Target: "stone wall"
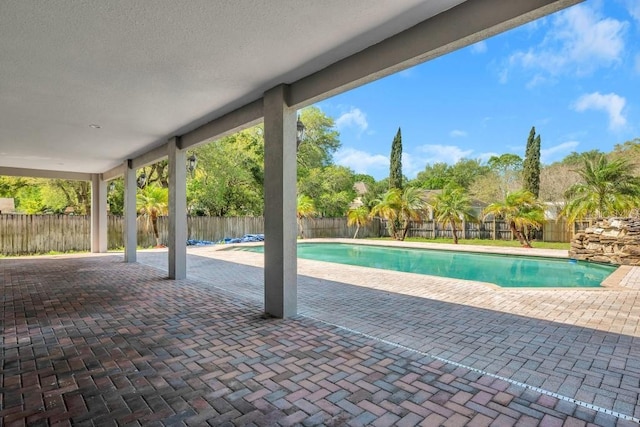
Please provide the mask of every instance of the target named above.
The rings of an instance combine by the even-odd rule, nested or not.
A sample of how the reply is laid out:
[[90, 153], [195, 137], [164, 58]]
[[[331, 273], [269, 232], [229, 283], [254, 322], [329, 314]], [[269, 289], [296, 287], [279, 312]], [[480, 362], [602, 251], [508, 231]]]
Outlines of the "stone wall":
[[569, 251], [569, 257], [573, 259], [622, 265], [640, 265], [640, 218], [611, 218], [600, 220], [583, 232], [577, 233], [571, 243], [571, 247]]

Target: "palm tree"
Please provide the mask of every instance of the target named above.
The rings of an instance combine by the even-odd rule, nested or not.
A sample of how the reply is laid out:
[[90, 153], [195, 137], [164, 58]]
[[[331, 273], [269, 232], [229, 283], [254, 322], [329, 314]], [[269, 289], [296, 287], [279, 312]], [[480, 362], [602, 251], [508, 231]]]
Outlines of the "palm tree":
[[400, 194], [400, 190], [395, 188], [387, 191], [380, 196], [380, 197], [373, 200], [373, 205], [369, 214], [371, 218], [378, 216], [387, 221], [387, 225], [390, 234], [394, 239], [398, 240], [397, 227]]
[[398, 218], [402, 223], [402, 234], [400, 240], [404, 240], [408, 232], [411, 221], [421, 222], [427, 211], [428, 203], [426, 202], [423, 190], [415, 187], [406, 187], [401, 194]]
[[147, 223], [152, 225], [154, 236], [156, 240], [156, 246], [161, 246], [157, 222], [160, 215], [166, 215], [168, 211], [168, 189], [153, 185], [147, 185], [142, 191], [137, 194], [137, 209], [140, 215], [147, 219]]
[[397, 240], [404, 240], [408, 232], [409, 226], [411, 221], [420, 221], [425, 213], [427, 205], [424, 199], [422, 190], [414, 187], [408, 187], [403, 190], [395, 188], [390, 189], [379, 198], [374, 201], [375, 204], [371, 210], [370, 217], [379, 216], [387, 220], [390, 233], [393, 238]]
[[304, 239], [304, 232], [302, 223], [302, 219], [314, 216], [316, 213], [314, 202], [312, 198], [304, 194], [300, 194], [297, 198], [297, 220], [301, 239]]
[[353, 239], [355, 239], [361, 226], [365, 225], [370, 221], [369, 212], [365, 205], [360, 207], [350, 208], [347, 213], [347, 225], [350, 226], [356, 225], [356, 230], [354, 234]]
[[450, 224], [455, 244], [458, 244], [457, 227], [464, 221], [477, 221], [476, 217], [472, 209], [470, 200], [462, 188], [450, 185], [448, 185], [442, 191], [433, 198], [434, 202], [433, 207], [436, 221], [443, 223], [445, 227]]
[[492, 215], [504, 218], [508, 222], [513, 235], [517, 237], [523, 247], [532, 247], [524, 232], [525, 228], [534, 228], [538, 229], [544, 222], [544, 207], [537, 200], [531, 192], [524, 190], [508, 193], [503, 202], [496, 202], [491, 204], [484, 209], [483, 213], [485, 217]]
[[634, 165], [625, 159], [621, 158], [609, 161], [604, 154], [584, 157], [582, 167], [576, 171], [580, 176], [583, 182], [572, 185], [566, 193], [566, 197], [570, 200], [560, 214], [567, 218], [569, 224], [588, 216], [594, 216], [599, 217], [628, 214], [636, 204], [635, 202], [640, 194], [640, 178], [634, 175]]

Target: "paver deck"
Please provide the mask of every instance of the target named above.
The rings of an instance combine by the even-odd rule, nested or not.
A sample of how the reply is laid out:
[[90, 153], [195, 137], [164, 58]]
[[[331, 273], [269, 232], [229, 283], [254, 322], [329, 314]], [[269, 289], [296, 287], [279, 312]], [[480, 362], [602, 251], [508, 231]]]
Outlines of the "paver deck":
[[189, 251], [189, 280], [169, 281], [165, 277], [166, 252], [140, 252], [140, 264], [123, 264], [121, 255], [56, 257], [0, 260], [0, 285], [2, 289], [2, 332], [0, 416], [3, 425], [325, 425], [621, 425], [637, 425], [631, 418], [640, 418], [640, 341], [635, 273], [625, 276], [628, 287], [603, 291], [504, 291], [467, 282], [305, 261], [299, 260], [300, 317], [284, 320], [263, 318], [261, 255], [200, 248]]

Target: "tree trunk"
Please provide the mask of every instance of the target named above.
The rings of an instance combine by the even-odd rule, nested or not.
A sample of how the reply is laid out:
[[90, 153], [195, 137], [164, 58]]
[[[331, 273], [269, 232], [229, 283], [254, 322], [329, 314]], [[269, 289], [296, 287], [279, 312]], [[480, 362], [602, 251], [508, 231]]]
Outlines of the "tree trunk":
[[529, 231], [531, 229], [525, 229], [520, 233], [522, 233], [524, 242], [525, 242], [525, 246], [526, 248], [530, 248], [532, 247], [530, 242]]
[[158, 223], [157, 215], [153, 215], [151, 216], [153, 229], [154, 236], [156, 240], [156, 246], [159, 247], [160, 245], [160, 238], [158, 228], [157, 222]]
[[514, 221], [510, 221], [510, 228], [514, 236], [516, 236], [522, 246], [530, 248], [531, 247], [526, 240], [523, 235], [521, 231], [516, 228], [515, 223]]
[[300, 234], [300, 238], [303, 239], [304, 239], [304, 234], [302, 222], [301, 218], [298, 218], [298, 223]]
[[454, 244], [458, 244], [458, 240], [457, 231], [455, 223], [455, 221], [452, 221], [451, 224], [452, 228], [452, 232], [454, 241]]
[[410, 221], [405, 221], [405, 223], [403, 225], [401, 237], [396, 240], [404, 241], [408, 233], [408, 232], [410, 225]]
[[356, 239], [360, 226], [359, 224], [356, 224], [356, 229], [355, 233], [353, 237], [353, 239]]
[[398, 227], [394, 218], [393, 220], [389, 220], [388, 225], [389, 223], [389, 230], [391, 237], [395, 240], [402, 240], [399, 238], [398, 231]]

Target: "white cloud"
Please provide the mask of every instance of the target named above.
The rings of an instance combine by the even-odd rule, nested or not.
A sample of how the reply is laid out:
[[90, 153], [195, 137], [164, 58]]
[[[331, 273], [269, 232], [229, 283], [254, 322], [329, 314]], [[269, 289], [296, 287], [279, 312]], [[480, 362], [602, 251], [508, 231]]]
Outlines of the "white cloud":
[[438, 162], [443, 162], [453, 164], [463, 158], [468, 158], [473, 153], [473, 149], [464, 150], [457, 146], [452, 145], [428, 144], [417, 147], [417, 151], [428, 161], [424, 162], [432, 164]]
[[377, 172], [386, 170], [388, 176], [389, 158], [386, 156], [378, 154], [374, 154], [350, 148], [345, 148], [337, 151], [334, 155], [334, 161], [339, 165], [348, 167], [352, 169], [357, 173], [369, 174], [371, 175], [378, 176], [380, 175], [375, 173]]
[[570, 73], [578, 75], [584, 75], [589, 74], [597, 68], [614, 66], [622, 62], [622, 57], [624, 53], [624, 37], [629, 23], [608, 17], [603, 17], [592, 7], [585, 5], [576, 5], [558, 14], [551, 22], [551, 27], [543, 41], [537, 46], [533, 47], [526, 51], [518, 51], [511, 55], [504, 70], [499, 73], [500, 82], [504, 83], [508, 78], [510, 69], [516, 67], [532, 71], [534, 75], [529, 85], [531, 87], [544, 81], [545, 75], [553, 76]]
[[481, 54], [487, 52], [488, 48], [487, 42], [483, 40], [483, 41], [478, 42], [470, 46], [471, 52], [474, 54]]
[[627, 0], [626, 2], [628, 10], [630, 14], [636, 21], [640, 22], [640, 3], [636, 0]]
[[568, 141], [552, 147], [543, 149], [540, 150], [541, 157], [541, 161], [544, 165], [552, 162], [559, 158], [556, 156], [559, 154], [565, 155], [571, 152], [575, 151], [575, 149], [580, 143], [576, 141]]
[[618, 129], [622, 127], [626, 124], [626, 119], [622, 112], [626, 103], [626, 99], [614, 93], [605, 94], [605, 95], [596, 92], [589, 94], [585, 94], [578, 99], [573, 106], [574, 109], [579, 112], [583, 112], [587, 110], [596, 110], [605, 111], [609, 117], [609, 129]]
[[468, 134], [466, 131], [456, 129], [450, 132], [450, 136], [453, 138], [461, 137], [465, 137], [469, 135]]
[[424, 170], [426, 163], [421, 157], [417, 157], [410, 153], [404, 152], [402, 154], [402, 167], [403, 175], [410, 179], [414, 179], [418, 173]]
[[411, 68], [406, 69], [397, 73], [400, 76], [405, 78], [409, 78], [414, 76], [415, 72], [414, 73], [415, 67], [411, 67]]
[[533, 76], [533, 77], [526, 85], [527, 88], [530, 89], [546, 84], [546, 83], [551, 81], [553, 80], [546, 77], [541, 74], [537, 74]]
[[487, 162], [491, 157], [495, 156], [497, 157], [501, 155], [500, 153], [492, 152], [484, 152], [486, 153], [481, 153], [475, 157], [483, 162]]
[[409, 179], [415, 178], [418, 173], [424, 170], [425, 166], [429, 164], [440, 163], [445, 163], [452, 165], [463, 159], [478, 159], [482, 161], [487, 161], [492, 155], [499, 155], [496, 153], [476, 153], [471, 149], [466, 150], [454, 145], [429, 144], [416, 147], [412, 153], [403, 152], [402, 160], [403, 172]]
[[354, 127], [360, 131], [358, 132], [364, 132], [368, 128], [368, 124], [366, 114], [358, 108], [352, 107], [348, 112], [343, 114], [337, 119], [335, 123], [338, 129], [349, 127]]

